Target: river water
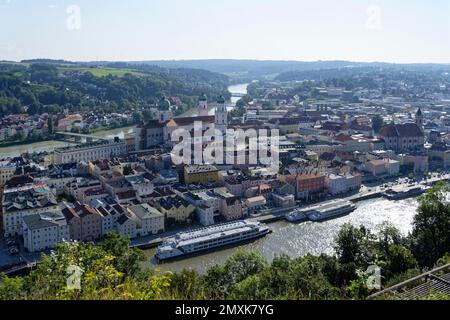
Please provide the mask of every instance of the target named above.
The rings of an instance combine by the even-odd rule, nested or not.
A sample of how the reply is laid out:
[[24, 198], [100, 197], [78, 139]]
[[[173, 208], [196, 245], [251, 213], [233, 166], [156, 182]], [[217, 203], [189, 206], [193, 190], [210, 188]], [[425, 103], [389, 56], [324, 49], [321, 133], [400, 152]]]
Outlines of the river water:
[[[233, 94], [247, 94], [247, 86], [250, 84], [246, 83], [245, 84], [241, 84], [233, 85], [228, 87], [228, 91], [232, 93]], [[231, 102], [233, 106], [235, 106], [237, 101], [242, 98], [238, 97], [231, 97]]]
[[[18, 156], [24, 153], [42, 152], [47, 151], [49, 152], [54, 150], [56, 148], [63, 147], [71, 145], [71, 143], [62, 141], [42, 141], [44, 142], [39, 142], [6, 147], [0, 148], [0, 158], [2, 158]], [[126, 127], [124, 128], [114, 129], [110, 130], [100, 131], [93, 133], [94, 136], [103, 137], [111, 139], [117, 136], [123, 138], [125, 134], [132, 133], [135, 127]]]
[[418, 205], [416, 199], [410, 199], [398, 201], [390, 201], [383, 199], [373, 199], [358, 203], [355, 211], [348, 216], [320, 223], [307, 222], [300, 224], [293, 224], [282, 221], [270, 224], [273, 233], [252, 243], [209, 253], [202, 255], [158, 265], [154, 259], [155, 249], [146, 250], [147, 261], [145, 265], [165, 271], [180, 271], [184, 269], [194, 269], [200, 272], [204, 272], [209, 267], [215, 264], [223, 262], [238, 250], [243, 249], [261, 254], [271, 261], [275, 255], [286, 254], [292, 257], [303, 256], [307, 254], [319, 255], [323, 253], [333, 254], [333, 240], [344, 223], [350, 223], [356, 226], [363, 225], [376, 232], [384, 221], [389, 221], [394, 225], [405, 235], [411, 231], [412, 224]]
[[[247, 89], [248, 83], [243, 83], [245, 84], [241, 84], [233, 85], [228, 87], [228, 91], [232, 93], [233, 94], [245, 94], [247, 93]], [[196, 108], [192, 108], [184, 113], [181, 117], [189, 117], [198, 116], [198, 113]], [[215, 115], [215, 111], [214, 102], [212, 99], [215, 97], [210, 97], [209, 106], [209, 111], [208, 113], [210, 116]], [[230, 111], [235, 107], [236, 103], [239, 99], [242, 99], [239, 97], [231, 97], [231, 104], [227, 107], [228, 111]]]

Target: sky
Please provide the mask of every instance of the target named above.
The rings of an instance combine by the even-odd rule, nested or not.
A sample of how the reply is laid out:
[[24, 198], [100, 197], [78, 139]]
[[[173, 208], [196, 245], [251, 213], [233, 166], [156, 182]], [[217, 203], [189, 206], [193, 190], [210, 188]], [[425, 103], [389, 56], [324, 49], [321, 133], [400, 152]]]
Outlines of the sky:
[[130, 61], [153, 60], [209, 59], [299, 60], [304, 61], [329, 60], [376, 61], [403, 63], [450, 63], [450, 0], [210, 0], [0, 0], [0, 60], [17, 60], [39, 58], [63, 59], [75, 61]]

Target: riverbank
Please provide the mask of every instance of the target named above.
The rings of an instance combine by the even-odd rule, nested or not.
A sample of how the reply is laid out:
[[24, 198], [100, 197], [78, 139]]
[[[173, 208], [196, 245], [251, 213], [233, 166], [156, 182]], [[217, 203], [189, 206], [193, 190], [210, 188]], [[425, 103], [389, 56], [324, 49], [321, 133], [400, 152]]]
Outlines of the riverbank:
[[[10, 157], [14, 157], [19, 156], [24, 153], [30, 153], [51, 152], [55, 149], [61, 147], [66, 147], [74, 144], [72, 142], [55, 140], [47, 140], [43, 141], [28, 143], [13, 143], [9, 146], [0, 146], [0, 159]], [[112, 139], [116, 136], [123, 139], [125, 135], [134, 132], [136, 126], [129, 126], [106, 130], [102, 130], [91, 133], [96, 136], [105, 138]]]

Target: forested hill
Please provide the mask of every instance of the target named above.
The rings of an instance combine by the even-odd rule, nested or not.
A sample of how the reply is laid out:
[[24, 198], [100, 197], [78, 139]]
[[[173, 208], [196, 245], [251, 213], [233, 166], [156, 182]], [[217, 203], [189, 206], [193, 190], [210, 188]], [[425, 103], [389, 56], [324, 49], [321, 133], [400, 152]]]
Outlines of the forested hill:
[[60, 60], [28, 60], [20, 63], [4, 62], [0, 63], [0, 116], [25, 112], [32, 114], [47, 112], [60, 112], [63, 108], [67, 108], [71, 111], [86, 110], [93, 110], [101, 112], [117, 112], [135, 107], [142, 107], [153, 106], [162, 96], [173, 97], [179, 102], [180, 112], [196, 105], [198, 96], [205, 92], [210, 98], [222, 95], [229, 97], [227, 89], [228, 77], [224, 75], [204, 70], [190, 69], [170, 69], [146, 65], [132, 65], [115, 63], [108, 66], [69, 62]]
[[397, 65], [391, 64], [368, 64], [363, 66], [347, 66], [335, 68], [314, 69], [306, 70], [292, 70], [281, 73], [275, 77], [275, 80], [282, 81], [297, 81], [312, 80], [316, 81], [339, 78], [363, 77], [366, 76], [373, 78], [382, 75], [396, 77], [408, 77], [413, 75], [420, 80], [420, 77], [425, 78], [432, 76], [440, 76], [449, 72], [450, 72], [450, 65], [442, 64], [401, 64]]
[[[325, 72], [325, 77], [334, 71], [345, 72], [349, 70], [364, 71], [364, 69], [405, 69], [417, 71], [423, 71], [449, 69], [450, 64], [398, 64], [379, 62], [357, 62], [340, 60], [318, 61], [256, 60], [220, 59], [211, 59], [209, 60], [160, 60], [133, 62], [128, 62], [129, 65], [137, 65], [158, 66], [164, 68], [189, 68], [202, 69], [224, 74], [230, 77], [230, 81], [237, 83], [249, 82], [255, 80], [271, 80], [280, 75], [286, 73], [286, 77], [297, 79], [298, 78], [303, 78], [303, 72], [314, 72], [318, 73]], [[108, 61], [103, 63], [108, 66]], [[294, 74], [299, 72], [298, 76]]]

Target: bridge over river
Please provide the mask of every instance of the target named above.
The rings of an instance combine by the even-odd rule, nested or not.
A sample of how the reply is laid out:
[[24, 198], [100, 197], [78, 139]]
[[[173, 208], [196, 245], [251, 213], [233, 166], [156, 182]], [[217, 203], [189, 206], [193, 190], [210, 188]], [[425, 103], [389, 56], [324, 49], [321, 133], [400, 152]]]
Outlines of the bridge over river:
[[61, 140], [78, 143], [82, 143], [83, 141], [89, 143], [96, 141], [100, 141], [101, 140], [106, 141], [110, 140], [108, 138], [102, 137], [86, 134], [75, 133], [69, 132], [56, 132], [56, 137]]

